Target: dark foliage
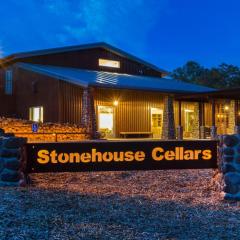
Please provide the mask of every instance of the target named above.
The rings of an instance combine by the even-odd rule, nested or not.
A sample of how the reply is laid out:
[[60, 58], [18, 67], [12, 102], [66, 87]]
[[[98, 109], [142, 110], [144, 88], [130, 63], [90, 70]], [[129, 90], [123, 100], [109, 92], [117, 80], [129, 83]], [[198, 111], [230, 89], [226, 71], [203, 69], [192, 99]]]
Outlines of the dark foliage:
[[240, 87], [240, 68], [236, 66], [223, 63], [217, 67], [210, 68], [206, 68], [202, 66], [198, 63], [193, 61], [189, 61], [183, 66], [176, 69], [171, 73], [171, 77], [187, 82], [203, 85], [215, 88], [233, 88]]

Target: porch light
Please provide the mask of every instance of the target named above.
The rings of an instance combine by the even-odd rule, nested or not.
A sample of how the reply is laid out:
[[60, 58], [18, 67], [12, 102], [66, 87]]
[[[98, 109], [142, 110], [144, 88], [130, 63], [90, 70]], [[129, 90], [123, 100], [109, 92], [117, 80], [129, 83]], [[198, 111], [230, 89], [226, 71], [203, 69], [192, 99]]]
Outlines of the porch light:
[[114, 106], [118, 106], [118, 101], [116, 99], [113, 103]]
[[225, 108], [226, 112], [227, 111], [229, 110], [229, 106], [226, 105]]

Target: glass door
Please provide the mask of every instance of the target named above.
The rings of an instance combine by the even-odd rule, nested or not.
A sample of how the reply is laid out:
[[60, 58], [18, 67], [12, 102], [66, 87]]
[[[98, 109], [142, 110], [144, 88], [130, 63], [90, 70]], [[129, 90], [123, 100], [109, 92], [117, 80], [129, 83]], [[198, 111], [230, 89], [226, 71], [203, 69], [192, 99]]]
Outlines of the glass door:
[[184, 115], [185, 120], [184, 133], [184, 137], [189, 138], [193, 137], [192, 136], [193, 131], [194, 129], [194, 125], [195, 117], [196, 117], [194, 113], [194, 110], [186, 109], [185, 110], [185, 117]]
[[153, 138], [161, 138], [162, 132], [163, 115], [163, 110], [159, 108], [151, 108], [151, 130], [153, 134]]
[[114, 120], [113, 107], [109, 106], [98, 106], [98, 129], [99, 131], [102, 135], [102, 137], [109, 138], [115, 137], [114, 136]]

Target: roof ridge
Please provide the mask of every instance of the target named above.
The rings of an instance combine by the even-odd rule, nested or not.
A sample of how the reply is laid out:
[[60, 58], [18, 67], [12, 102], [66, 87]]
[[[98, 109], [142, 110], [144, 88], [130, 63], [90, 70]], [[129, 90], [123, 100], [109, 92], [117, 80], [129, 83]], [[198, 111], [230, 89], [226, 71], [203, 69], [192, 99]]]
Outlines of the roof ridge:
[[120, 56], [131, 59], [132, 60], [144, 65], [154, 70], [165, 74], [169, 74], [169, 72], [160, 68], [155, 65], [148, 62], [120, 49], [105, 42], [98, 42], [94, 43], [90, 43], [79, 45], [73, 45], [69, 46], [52, 48], [39, 50], [35, 50], [26, 52], [21, 52], [9, 55], [3, 58], [3, 62], [7, 62], [19, 59], [20, 58], [35, 56], [48, 54], [49, 53], [58, 53], [83, 49], [88, 49], [95, 48], [100, 47], [98, 48], [103, 48], [112, 52]]

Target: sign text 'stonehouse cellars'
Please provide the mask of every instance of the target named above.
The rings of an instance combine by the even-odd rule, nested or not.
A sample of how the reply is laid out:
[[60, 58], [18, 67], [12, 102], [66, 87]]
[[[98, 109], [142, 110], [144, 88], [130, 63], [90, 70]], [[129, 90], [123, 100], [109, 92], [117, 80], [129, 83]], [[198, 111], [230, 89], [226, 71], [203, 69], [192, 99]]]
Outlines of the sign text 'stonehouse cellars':
[[176, 169], [215, 168], [217, 167], [217, 141], [209, 141], [200, 140], [196, 141], [103, 141], [95, 142], [93, 141], [77, 143], [58, 143], [28, 144], [27, 146], [28, 164], [28, 172], [63, 172], [68, 171], [72, 172], [77, 171], [101, 171], [134, 170], [147, 170]]

